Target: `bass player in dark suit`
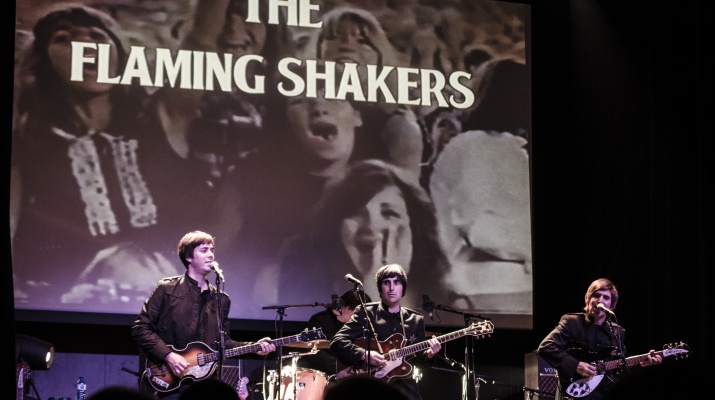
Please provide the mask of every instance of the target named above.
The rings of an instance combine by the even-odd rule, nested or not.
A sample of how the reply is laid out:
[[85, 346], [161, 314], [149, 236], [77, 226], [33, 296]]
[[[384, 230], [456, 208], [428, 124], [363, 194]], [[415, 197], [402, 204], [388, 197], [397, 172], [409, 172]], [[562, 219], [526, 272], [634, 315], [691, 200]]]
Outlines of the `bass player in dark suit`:
[[[424, 320], [423, 316], [418, 312], [401, 306], [400, 302], [407, 289], [407, 274], [399, 264], [389, 264], [381, 267], [376, 274], [376, 282], [381, 301], [358, 306], [355, 310], [352, 317], [338, 332], [333, 338], [330, 348], [336, 355], [344, 368], [338, 367], [337, 379], [353, 374], [368, 373], [366, 362], [369, 356], [369, 373], [374, 376], [398, 386], [413, 400], [421, 399], [416, 381], [412, 377], [412, 365], [405, 360], [390, 360], [386, 355], [387, 351], [396, 348], [401, 348], [409, 344], [424, 342], [426, 338]], [[441, 348], [440, 342], [434, 338], [427, 340], [429, 346], [413, 360], [433, 358]], [[392, 343], [393, 338], [404, 339], [404, 343]], [[375, 338], [366, 338], [366, 332], [371, 332]]]
[[[249, 345], [249, 342], [241, 342], [231, 339], [229, 335], [230, 330], [228, 316], [231, 304], [229, 296], [222, 292], [218, 295], [217, 288], [209, 283], [207, 276], [214, 271], [222, 277], [222, 273], [214, 261], [214, 239], [210, 234], [199, 231], [192, 231], [183, 236], [179, 242], [177, 249], [179, 257], [186, 268], [186, 274], [161, 280], [143, 306], [132, 327], [132, 335], [134, 340], [148, 357], [162, 366], [153, 376], [146, 371], [140, 385], [143, 390], [152, 391], [157, 398], [177, 398], [181, 388], [187, 387], [194, 379], [181, 379], [186, 373], [203, 378], [204, 371], [197, 367], [195, 361], [186, 359], [180, 350], [185, 349], [190, 343], [201, 342], [217, 351], [221, 331], [225, 332], [224, 341], [226, 349]], [[256, 354], [265, 355], [275, 350], [275, 345], [266, 337], [256, 343]], [[206, 374], [215, 372], [211, 369]], [[203, 365], [214, 365], [208, 362]]]
[[[626, 373], [628, 362], [623, 363], [624, 369], [618, 368], [611, 369], [609, 373], [599, 370], [598, 365], [603, 361], [626, 360], [625, 330], [614, 321], [614, 311], [619, 297], [617, 287], [609, 279], [601, 278], [591, 282], [585, 295], [584, 313], [569, 313], [562, 316], [559, 323], [542, 341], [537, 350], [539, 356], [557, 370], [560, 387], [556, 394], [557, 399], [567, 399], [576, 398], [592, 400], [603, 399], [619, 377]], [[635, 365], [646, 366], [661, 363], [662, 357], [652, 350]]]

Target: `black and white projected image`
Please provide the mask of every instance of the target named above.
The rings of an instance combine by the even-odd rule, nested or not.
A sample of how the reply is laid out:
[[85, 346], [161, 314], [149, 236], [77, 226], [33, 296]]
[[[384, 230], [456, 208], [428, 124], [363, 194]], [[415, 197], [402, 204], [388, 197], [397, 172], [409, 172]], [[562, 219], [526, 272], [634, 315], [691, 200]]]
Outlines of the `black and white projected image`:
[[[135, 314], [160, 279], [185, 273], [176, 251], [182, 234], [197, 229], [215, 236], [216, 258], [226, 279], [224, 289], [232, 298], [231, 318], [274, 320], [276, 306], [289, 306], [285, 319], [304, 322], [316, 311], [311, 304], [324, 303], [354, 286], [344, 278], [347, 273], [359, 280], [373, 300], [379, 299], [374, 274], [385, 263], [399, 263], [409, 274], [404, 306], [420, 310], [423, 296], [455, 310], [498, 318], [500, 327], [531, 327], [533, 284], [531, 248], [529, 151], [531, 140], [531, 89], [528, 42], [529, 5], [488, 0], [461, 2], [419, 0], [407, 2], [310, 1], [294, 8], [269, 1], [177, 0], [151, 4], [137, 0], [77, 2], [47, 1], [17, 2], [10, 214], [15, 305], [17, 309]], [[462, 325], [462, 316], [440, 311], [441, 322]]]

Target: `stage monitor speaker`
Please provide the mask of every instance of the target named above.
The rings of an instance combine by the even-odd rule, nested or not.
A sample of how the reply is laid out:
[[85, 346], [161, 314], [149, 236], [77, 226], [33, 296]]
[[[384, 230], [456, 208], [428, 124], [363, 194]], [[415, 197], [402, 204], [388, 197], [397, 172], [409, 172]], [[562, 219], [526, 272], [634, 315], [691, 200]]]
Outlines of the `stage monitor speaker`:
[[[540, 391], [537, 398], [534, 394], [534, 398], [545, 399], [555, 399], [558, 386], [558, 379], [556, 369], [552, 367], [535, 352], [525, 354], [525, 384], [526, 388], [536, 389]], [[525, 400], [531, 400], [529, 391], [525, 391]]]

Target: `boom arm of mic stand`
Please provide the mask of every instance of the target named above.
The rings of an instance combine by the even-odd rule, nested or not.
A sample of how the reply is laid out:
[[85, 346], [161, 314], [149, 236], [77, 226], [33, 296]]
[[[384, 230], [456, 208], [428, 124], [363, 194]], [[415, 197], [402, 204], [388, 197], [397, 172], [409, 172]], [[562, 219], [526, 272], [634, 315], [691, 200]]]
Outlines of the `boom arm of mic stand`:
[[279, 312], [283, 311], [290, 308], [291, 308], [314, 307], [318, 305], [320, 305], [320, 303], [317, 302], [309, 304], [293, 305], [283, 305], [265, 306], [261, 308], [264, 310], [275, 309]]
[[457, 314], [462, 315], [467, 319], [479, 319], [487, 321], [491, 319], [490, 318], [479, 315], [472, 314], [460, 311], [458, 311], [448, 306], [440, 304], [438, 304], [434, 306], [435, 309], [443, 311]]

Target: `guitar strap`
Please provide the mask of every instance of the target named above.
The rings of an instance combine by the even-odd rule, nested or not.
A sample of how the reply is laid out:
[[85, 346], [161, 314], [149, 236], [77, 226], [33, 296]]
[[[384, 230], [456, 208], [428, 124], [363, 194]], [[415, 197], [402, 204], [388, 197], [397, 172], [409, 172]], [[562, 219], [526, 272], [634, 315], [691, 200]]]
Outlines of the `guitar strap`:
[[[380, 340], [378, 337], [377, 333], [374, 328], [374, 326], [370, 317], [370, 313], [368, 311], [366, 306], [365, 309], [365, 315], [373, 335], [376, 344], [380, 353], [383, 354], [382, 349], [380, 344]], [[376, 318], [376, 313], [375, 316]]]
[[608, 325], [610, 333], [611, 333], [611, 343], [613, 347], [620, 350], [619, 342], [620, 343], [621, 342], [620, 337], [620, 332], [618, 328], [618, 325], [611, 321], [607, 321], [606, 324]]
[[[366, 315], [371, 329], [377, 345], [381, 354], [383, 353], [380, 344], [380, 339], [377, 334], [375, 330], [371, 319], [369, 314], [366, 308]], [[403, 309], [400, 305], [399, 313], [400, 317], [400, 322], [402, 330], [403, 340], [407, 340], [406, 330], [404, 320]], [[389, 314], [389, 310], [385, 310], [388, 312]], [[375, 316], [376, 318], [376, 313]]]
[[402, 330], [403, 336], [403, 340], [407, 340], [407, 338], [404, 320], [403, 317], [403, 310], [401, 306], [399, 311], [400, 315], [400, 319]]

